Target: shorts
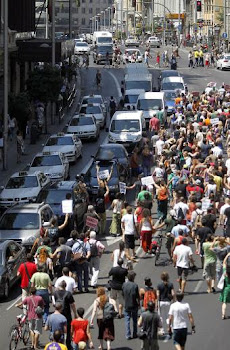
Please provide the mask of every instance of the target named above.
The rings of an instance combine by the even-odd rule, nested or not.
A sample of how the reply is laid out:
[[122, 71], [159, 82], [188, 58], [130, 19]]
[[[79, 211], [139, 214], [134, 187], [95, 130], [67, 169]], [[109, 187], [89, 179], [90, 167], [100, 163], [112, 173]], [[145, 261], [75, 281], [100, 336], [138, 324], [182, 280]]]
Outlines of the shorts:
[[173, 334], [173, 338], [174, 344], [178, 344], [182, 347], [184, 347], [186, 342], [187, 336], [187, 328], [183, 328], [181, 329], [174, 329]]
[[216, 275], [216, 263], [209, 263], [204, 266], [204, 276], [206, 279], [207, 280], [215, 279]]
[[39, 319], [33, 319], [29, 321], [29, 326], [30, 330], [34, 332], [34, 333], [41, 334], [42, 334], [42, 329], [43, 319], [41, 318]]
[[181, 279], [186, 280], [187, 280], [189, 269], [190, 268], [184, 268], [177, 266], [178, 277]]
[[118, 303], [123, 306], [124, 304], [124, 300], [122, 292], [122, 290], [119, 290], [111, 289], [110, 296], [112, 299], [117, 300], [118, 300]]
[[134, 249], [135, 247], [135, 239], [134, 235], [125, 235], [125, 247], [128, 249]]

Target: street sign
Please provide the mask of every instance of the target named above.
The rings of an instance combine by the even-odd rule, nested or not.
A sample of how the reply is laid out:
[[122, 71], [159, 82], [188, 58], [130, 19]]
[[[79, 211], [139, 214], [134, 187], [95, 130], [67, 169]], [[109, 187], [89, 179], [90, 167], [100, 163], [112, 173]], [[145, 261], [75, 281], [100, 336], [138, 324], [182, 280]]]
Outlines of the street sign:
[[226, 39], [227, 37], [227, 33], [225, 31], [222, 35], [222, 37]]

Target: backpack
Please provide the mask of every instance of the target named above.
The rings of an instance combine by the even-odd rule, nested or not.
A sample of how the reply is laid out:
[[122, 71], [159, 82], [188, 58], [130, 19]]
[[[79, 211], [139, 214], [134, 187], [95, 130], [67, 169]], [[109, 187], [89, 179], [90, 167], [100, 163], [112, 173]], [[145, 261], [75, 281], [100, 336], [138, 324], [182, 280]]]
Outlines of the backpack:
[[111, 100], [109, 105], [110, 109], [115, 110], [116, 108], [116, 104], [114, 100]]
[[90, 249], [91, 255], [89, 256], [94, 257], [98, 256], [98, 254], [97, 241], [93, 242], [95, 243], [90, 243]]
[[96, 201], [95, 209], [97, 213], [104, 213], [105, 211], [105, 202], [104, 198], [97, 198]]
[[151, 302], [155, 302], [156, 298], [156, 294], [155, 290], [151, 289], [147, 290], [146, 290], [144, 295], [143, 306], [145, 310], [147, 310], [148, 302], [153, 301]]
[[38, 261], [40, 264], [45, 264], [49, 255], [48, 256], [48, 252], [45, 246], [41, 248], [39, 252]]
[[109, 301], [107, 301], [104, 307], [103, 312], [103, 320], [105, 321], [113, 319], [117, 314], [117, 313], [114, 308], [113, 304], [109, 303]]
[[65, 310], [67, 305], [66, 306], [66, 302], [65, 299], [68, 294], [67, 290], [63, 296], [60, 296], [57, 291], [57, 295], [56, 293], [57, 297], [57, 300], [55, 300], [55, 303], [60, 303], [62, 306], [62, 311], [61, 313], [63, 314]]
[[181, 207], [179, 207], [178, 213], [177, 217], [179, 221], [186, 219], [185, 218], [184, 212], [183, 211]]

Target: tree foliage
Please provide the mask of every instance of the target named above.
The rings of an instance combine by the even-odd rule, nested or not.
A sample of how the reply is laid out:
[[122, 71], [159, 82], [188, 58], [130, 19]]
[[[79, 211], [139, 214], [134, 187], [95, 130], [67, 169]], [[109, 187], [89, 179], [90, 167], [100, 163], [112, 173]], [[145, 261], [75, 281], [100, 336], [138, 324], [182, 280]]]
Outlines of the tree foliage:
[[11, 94], [9, 96], [9, 115], [14, 118], [16, 118], [19, 123], [22, 122], [26, 121], [28, 120], [31, 113], [31, 107], [28, 95], [26, 92], [22, 92], [17, 95]]
[[47, 65], [42, 68], [37, 68], [31, 72], [28, 80], [27, 81], [27, 90], [31, 100], [39, 100], [44, 103], [52, 102], [56, 102], [58, 98], [62, 84], [62, 79], [60, 75], [60, 71], [56, 68]]

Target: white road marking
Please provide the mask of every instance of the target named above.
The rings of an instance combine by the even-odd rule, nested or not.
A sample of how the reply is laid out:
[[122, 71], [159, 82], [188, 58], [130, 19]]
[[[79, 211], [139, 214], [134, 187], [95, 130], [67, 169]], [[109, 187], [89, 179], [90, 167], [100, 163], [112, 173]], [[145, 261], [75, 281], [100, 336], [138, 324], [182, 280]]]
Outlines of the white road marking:
[[8, 311], [15, 305], [15, 304], [21, 300], [21, 296], [20, 296], [5, 310]]
[[114, 81], [117, 88], [118, 93], [118, 97], [121, 98], [122, 96], [120, 89], [120, 85], [116, 77], [112, 72], [107, 70], [106, 72], [112, 77]]
[[197, 285], [194, 290], [193, 293], [197, 293], [202, 285], [204, 281], [199, 281], [197, 284]]
[[110, 246], [118, 242], [122, 239], [122, 236], [116, 237], [114, 237], [110, 236], [112, 237], [106, 237], [106, 241], [108, 246]]

